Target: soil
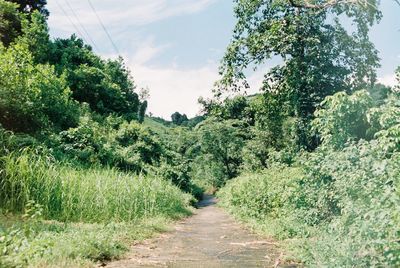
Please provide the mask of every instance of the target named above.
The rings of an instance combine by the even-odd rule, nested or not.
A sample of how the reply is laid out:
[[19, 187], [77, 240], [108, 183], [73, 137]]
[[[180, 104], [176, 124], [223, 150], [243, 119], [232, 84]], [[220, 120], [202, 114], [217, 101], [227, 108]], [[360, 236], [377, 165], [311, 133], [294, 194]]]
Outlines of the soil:
[[205, 267], [209, 268], [218, 267], [296, 267], [282, 264], [282, 256], [276, 244], [271, 240], [263, 239], [247, 230], [239, 224], [229, 215], [220, 208], [215, 205], [217, 201], [213, 196], [206, 196], [204, 200], [199, 203], [199, 207], [193, 216], [176, 225], [175, 230], [155, 238], [133, 246], [130, 252], [125, 259], [110, 263], [106, 266], [109, 268], [154, 267], [180, 267], [184, 268], [199, 267]]

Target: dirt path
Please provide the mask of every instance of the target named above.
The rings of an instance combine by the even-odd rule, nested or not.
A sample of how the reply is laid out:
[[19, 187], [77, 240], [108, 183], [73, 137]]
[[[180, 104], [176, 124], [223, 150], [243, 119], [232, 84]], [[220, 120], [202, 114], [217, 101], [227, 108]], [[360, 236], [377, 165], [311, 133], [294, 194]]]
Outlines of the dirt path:
[[221, 209], [215, 206], [216, 199], [207, 196], [199, 205], [200, 207], [196, 212], [194, 216], [178, 224], [174, 231], [133, 247], [126, 259], [111, 263], [106, 267], [111, 268], [121, 267], [123, 268], [138, 267], [208, 267], [279, 267], [279, 254], [274, 243], [260, 238], [251, 233], [238, 224], [226, 213]]

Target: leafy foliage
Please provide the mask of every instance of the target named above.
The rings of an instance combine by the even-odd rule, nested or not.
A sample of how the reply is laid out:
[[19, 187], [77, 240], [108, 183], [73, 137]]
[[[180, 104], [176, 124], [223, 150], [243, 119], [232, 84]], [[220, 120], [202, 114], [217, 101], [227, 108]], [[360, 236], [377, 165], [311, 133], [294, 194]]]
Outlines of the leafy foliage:
[[[315, 148], [313, 141], [306, 131], [312, 118], [316, 106], [326, 97], [344, 89], [350, 92], [368, 87], [376, 81], [375, 69], [379, 66], [377, 52], [373, 45], [368, 38], [368, 28], [382, 16], [379, 11], [363, 5], [339, 5], [329, 9], [310, 9], [295, 7], [287, 1], [241, 1], [237, 0], [235, 8], [237, 22], [234, 32], [233, 40], [227, 49], [221, 68], [222, 77], [217, 90], [217, 95], [226, 90], [238, 91], [243, 87], [248, 88], [245, 72], [248, 68], [262, 64], [271, 59], [276, 59], [281, 62], [264, 75], [263, 90], [279, 95], [287, 104], [289, 116], [299, 117], [297, 127], [298, 144], [309, 149]], [[347, 31], [341, 23], [340, 16], [345, 14], [356, 26], [353, 33]]]
[[179, 126], [188, 121], [188, 117], [184, 114], [183, 115], [178, 112], [176, 112], [171, 115], [172, 123], [174, 123], [174, 124]]
[[[307, 266], [326, 267], [400, 267], [399, 229], [400, 100], [399, 87], [391, 88], [376, 84], [375, 69], [379, 66], [377, 52], [368, 38], [369, 27], [379, 20], [381, 15], [378, 9], [350, 1], [284, 1], [236, 0], [235, 12], [238, 20], [232, 41], [223, 60], [217, 98], [209, 100], [201, 99], [204, 115], [190, 119], [178, 112], [172, 115], [172, 122], [146, 115], [148, 88], [136, 94], [136, 85], [122, 58], [115, 60], [103, 59], [94, 53], [91, 47], [75, 36], [65, 39], [50, 40], [44, 1], [17, 1], [19, 6], [0, 0], [0, 215], [9, 212], [21, 223], [11, 227], [0, 225], [0, 265], [27, 266], [31, 261], [39, 267], [44, 260], [55, 266], [66, 259], [75, 265], [80, 262], [109, 260], [125, 251], [128, 228], [142, 233], [142, 228], [131, 226], [150, 218], [169, 219], [187, 215], [189, 206], [202, 196], [203, 190], [215, 191], [222, 187], [219, 193], [223, 206], [258, 230], [288, 241], [296, 249], [295, 256]], [[242, 89], [248, 68], [259, 66], [272, 59], [281, 62], [264, 75], [263, 94], [222, 97], [224, 91]], [[344, 18], [349, 19], [354, 26], [350, 32], [342, 23]], [[377, 5], [378, 1], [368, 0], [368, 4]], [[85, 223], [83, 228], [70, 222]], [[119, 223], [102, 224], [111, 221]]]
[[[282, 162], [276, 161], [259, 174], [241, 176], [227, 185], [220, 193], [224, 205], [236, 215], [247, 221], [253, 222], [255, 228], [281, 238], [302, 238], [297, 246], [298, 255], [308, 266], [363, 267], [397, 267], [400, 263], [400, 248], [398, 242], [400, 216], [398, 209], [400, 203], [398, 174], [400, 170], [399, 161], [399, 96], [395, 93], [391, 94], [383, 106], [372, 107], [371, 99], [365, 91], [359, 91], [350, 96], [345, 93], [338, 93], [326, 99], [316, 114], [316, 118], [313, 123], [321, 134], [324, 143], [314, 152], [300, 154], [291, 165], [295, 167], [282, 166]], [[368, 130], [373, 137], [370, 141], [363, 140]]]
[[134, 92], [135, 88], [132, 78], [122, 59], [104, 61], [94, 54], [89, 46], [85, 45], [82, 40], [73, 36], [68, 39], [57, 39], [51, 46], [47, 59], [51, 64], [54, 64], [57, 71], [60, 75], [66, 71], [67, 73], [67, 81], [73, 93], [73, 98], [78, 101], [88, 103], [92, 110], [104, 115], [108, 115], [114, 113], [123, 116], [128, 120], [137, 119], [139, 107], [139, 100], [138, 95]]
[[18, 6], [3, 0], [1, 0], [0, 3], [0, 40], [4, 46], [8, 46], [20, 33], [22, 28], [21, 24], [22, 16], [17, 11]]
[[33, 59], [26, 45], [18, 43], [7, 48], [1, 48], [0, 59], [0, 122], [6, 129], [22, 132], [33, 132], [43, 129], [49, 128], [64, 129], [76, 125], [79, 113], [77, 104], [70, 99], [71, 93], [66, 84], [65, 77], [57, 77], [54, 72], [54, 67], [47, 65], [38, 65], [34, 64]]
[[46, 8], [47, 0], [7, 0], [5, 1], [12, 2], [18, 4], [19, 8], [19, 11], [30, 14], [36, 11], [38, 11], [43, 15], [47, 17], [49, 15], [49, 11]]
[[194, 167], [195, 177], [201, 177], [209, 181], [212, 186], [217, 187], [221, 186], [229, 179], [233, 178], [238, 175], [240, 165], [242, 161], [241, 151], [243, 147], [246, 134], [244, 131], [244, 127], [240, 121], [234, 120], [220, 122], [214, 119], [210, 119], [203, 122], [196, 127], [196, 138], [197, 142], [192, 150], [196, 150], [195, 164]]
[[327, 97], [321, 105], [324, 107], [316, 111], [316, 118], [313, 123], [314, 129], [319, 133], [321, 138], [324, 143], [329, 144], [337, 148], [344, 145], [352, 139], [358, 140], [366, 137], [368, 127], [367, 116], [367, 111], [372, 105], [372, 100], [368, 93], [364, 91], [359, 91], [350, 96], [343, 92], [336, 93], [335, 95]]

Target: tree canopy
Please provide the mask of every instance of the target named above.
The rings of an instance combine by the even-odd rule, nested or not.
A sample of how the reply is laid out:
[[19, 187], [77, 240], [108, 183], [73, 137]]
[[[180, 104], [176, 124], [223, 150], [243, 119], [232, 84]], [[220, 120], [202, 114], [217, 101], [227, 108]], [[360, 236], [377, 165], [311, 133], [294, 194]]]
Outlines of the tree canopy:
[[[237, 21], [232, 42], [229, 46], [222, 62], [221, 71], [222, 77], [216, 90], [217, 96], [226, 90], [238, 91], [247, 88], [246, 73], [248, 68], [254, 66], [262, 66], [273, 58], [278, 58], [280, 62], [265, 73], [262, 89], [271, 93], [281, 95], [288, 104], [288, 114], [300, 118], [300, 128], [306, 127], [315, 110], [316, 106], [327, 96], [342, 90], [351, 92], [372, 87], [376, 81], [376, 69], [379, 65], [378, 52], [368, 38], [369, 27], [381, 18], [380, 11], [367, 6], [340, 1], [329, 9], [302, 8], [292, 4], [297, 1], [259, 1], [236, 0], [235, 12]], [[344, 26], [343, 15], [354, 23], [355, 27], [351, 31]], [[304, 136], [301, 142], [305, 145], [310, 142]]]
[[24, 13], [31, 14], [35, 11], [39, 11], [42, 15], [46, 17], [49, 16], [49, 12], [46, 8], [47, 2], [47, 0], [6, 0], [6, 1], [18, 4], [18, 9], [19, 11]]

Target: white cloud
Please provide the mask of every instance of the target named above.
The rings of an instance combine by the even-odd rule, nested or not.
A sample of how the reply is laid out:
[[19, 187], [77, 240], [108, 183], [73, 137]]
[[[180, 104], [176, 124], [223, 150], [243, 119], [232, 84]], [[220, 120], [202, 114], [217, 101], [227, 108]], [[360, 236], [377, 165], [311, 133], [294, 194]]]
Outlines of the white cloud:
[[128, 62], [134, 76], [136, 83], [141, 87], [148, 86], [150, 90], [149, 111], [158, 116], [168, 119], [173, 112], [178, 111], [186, 114], [191, 117], [196, 115], [199, 111], [201, 107], [197, 104], [197, 100], [200, 96], [209, 97], [213, 94], [211, 92], [214, 83], [218, 78], [217, 65], [206, 65], [197, 69], [181, 69], [174, 67], [149, 67], [144, 65], [140, 65]]
[[378, 82], [383, 84], [387, 86], [394, 86], [398, 84], [396, 79], [396, 75], [394, 74], [390, 74], [392, 75], [386, 75], [382, 77], [378, 78]]
[[[127, 63], [132, 72], [135, 81], [139, 87], [149, 87], [150, 91], [149, 107], [149, 111], [155, 115], [160, 116], [166, 119], [170, 119], [171, 114], [178, 111], [192, 117], [198, 114], [201, 108], [197, 101], [200, 96], [208, 98], [213, 96], [212, 90], [216, 81], [220, 78], [218, 72], [218, 63], [210, 61], [202, 67], [196, 68], [181, 68], [173, 64], [165, 67], [151, 67], [146, 64], [142, 64], [135, 61], [136, 57], [128, 58]], [[251, 94], [258, 92], [262, 83], [263, 73], [261, 70], [250, 75], [248, 80], [251, 87], [246, 93]], [[156, 52], [159, 48], [156, 47], [152, 49]], [[151, 58], [147, 58], [149, 61]]]
[[[101, 0], [92, 0], [96, 10], [105, 25], [110, 28], [116, 27], [120, 28], [125, 27], [143, 25], [162, 20], [171, 17], [190, 14], [199, 12], [218, 0], [132, 0], [128, 1], [124, 0], [115, 0], [111, 1]], [[67, 15], [75, 21], [76, 20], [71, 11], [65, 1], [67, 1], [79, 18], [80, 22], [89, 29], [100, 26], [94, 13], [90, 7], [87, 1], [77, 0], [57, 0], [55, 1], [48, 1], [48, 7], [51, 13], [49, 20], [50, 26], [60, 31], [69, 31], [72, 27]], [[63, 9], [68, 13], [64, 15]]]
[[[201, 11], [218, 0], [113, 0], [92, 0], [97, 12], [115, 40], [123, 38], [132, 44], [129, 50], [121, 51], [133, 75], [136, 84], [140, 87], [150, 87], [149, 111], [157, 115], [168, 119], [173, 112], [178, 111], [194, 117], [201, 109], [196, 100], [201, 96], [208, 97], [212, 95], [212, 88], [214, 83], [218, 78], [218, 71], [217, 64], [213, 62], [208, 62], [200, 68], [180, 68], [175, 59], [166, 66], [150, 66], [150, 61], [158, 56], [171, 46], [171, 44], [156, 45], [154, 36], [144, 37], [140, 31], [140, 26], [163, 20], [172, 17], [191, 14]], [[72, 7], [79, 19], [100, 48], [104, 47], [101, 41], [108, 43], [96, 17], [86, 0], [57, 0], [67, 14], [62, 11], [56, 1], [48, 1], [48, 6], [51, 13], [49, 24], [52, 31], [56, 36], [62, 35], [67, 36], [77, 30], [72, 26], [68, 16], [77, 26], [79, 24], [66, 2]], [[110, 52], [100, 53], [107, 58], [116, 58]]]
[[154, 39], [155, 38], [152, 37], [148, 38], [144, 41], [137, 47], [134, 54], [131, 59], [131, 62], [133, 62], [138, 65], [140, 65], [144, 64], [148, 62], [156, 56], [158, 55], [166, 49], [170, 47], [170, 46], [171, 45], [167, 44], [160, 46], [156, 46], [154, 43]]

